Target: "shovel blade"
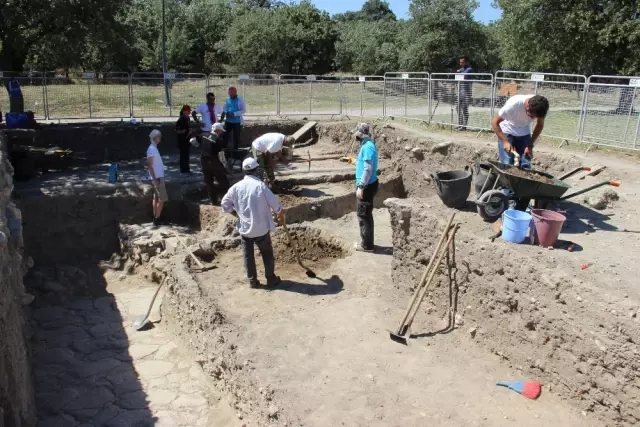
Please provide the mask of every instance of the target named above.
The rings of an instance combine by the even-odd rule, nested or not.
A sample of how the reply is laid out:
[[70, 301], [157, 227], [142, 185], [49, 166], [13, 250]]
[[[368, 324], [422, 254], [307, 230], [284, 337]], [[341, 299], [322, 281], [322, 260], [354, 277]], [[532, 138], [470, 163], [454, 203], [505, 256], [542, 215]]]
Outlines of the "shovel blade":
[[407, 335], [401, 335], [397, 333], [390, 331], [389, 330], [390, 339], [396, 342], [404, 345], [408, 345]]
[[148, 321], [148, 316], [142, 316], [138, 318], [133, 322], [133, 326], [136, 331], [140, 331], [141, 330], [147, 325]]

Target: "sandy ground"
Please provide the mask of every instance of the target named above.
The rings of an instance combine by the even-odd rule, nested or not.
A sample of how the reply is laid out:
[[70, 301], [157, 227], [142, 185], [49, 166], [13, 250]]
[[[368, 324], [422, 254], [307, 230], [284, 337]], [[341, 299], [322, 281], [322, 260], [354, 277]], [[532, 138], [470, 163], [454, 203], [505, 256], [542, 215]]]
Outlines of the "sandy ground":
[[[242, 268], [238, 258], [234, 265], [224, 261], [217, 270], [198, 275], [198, 279], [227, 313], [227, 320], [238, 327], [240, 346], [244, 357], [254, 361], [259, 384], [276, 389], [278, 400], [290, 405], [287, 411], [295, 425], [314, 426], [386, 426], [419, 425], [428, 422], [443, 426], [471, 425], [475, 426], [550, 425], [576, 426], [592, 424], [575, 410], [552, 394], [544, 393], [538, 401], [529, 401], [514, 393], [494, 385], [497, 380], [523, 380], [517, 371], [503, 367], [498, 357], [478, 349], [463, 329], [450, 334], [416, 341], [405, 347], [389, 340], [388, 329], [394, 329], [408, 298], [405, 293], [398, 294], [391, 285], [391, 230], [386, 210], [377, 210], [375, 214], [377, 254], [351, 253], [345, 258], [334, 260], [327, 269], [308, 264], [318, 275], [318, 279], [308, 279], [302, 270], [294, 266], [278, 267], [284, 282], [272, 291], [250, 289], [242, 278]], [[336, 221], [318, 220], [309, 225], [322, 230], [349, 245], [358, 238], [355, 215], [351, 214]]]

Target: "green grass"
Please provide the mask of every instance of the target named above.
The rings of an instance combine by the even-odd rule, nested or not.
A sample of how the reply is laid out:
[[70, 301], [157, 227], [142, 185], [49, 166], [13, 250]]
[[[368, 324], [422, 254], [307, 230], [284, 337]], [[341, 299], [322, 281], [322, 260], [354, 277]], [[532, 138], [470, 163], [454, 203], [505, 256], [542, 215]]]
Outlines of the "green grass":
[[[211, 78], [207, 88], [204, 79], [175, 82], [171, 87], [171, 107], [165, 107], [163, 81], [159, 79], [152, 84], [133, 84], [130, 89], [126, 78], [121, 81], [112, 80], [112, 84], [90, 84], [78, 79], [71, 84], [50, 84], [46, 87], [23, 84], [22, 88], [25, 100], [25, 109], [34, 111], [38, 118], [45, 117], [45, 95], [47, 102], [49, 119], [130, 117], [177, 117], [182, 105], [187, 104], [194, 106], [203, 102], [206, 91], [213, 91], [222, 103], [229, 86], [236, 86], [246, 102], [249, 116], [270, 116], [279, 113], [284, 116], [337, 115], [375, 117], [387, 116], [404, 117], [448, 125], [457, 125], [457, 110], [448, 103], [432, 101], [432, 114], [428, 110], [427, 85], [421, 81], [397, 82], [387, 87], [387, 97], [383, 96], [385, 83], [381, 81], [359, 82], [355, 80], [330, 82], [320, 81], [308, 82], [303, 80], [281, 81], [278, 86], [274, 80], [252, 81], [246, 84], [234, 78]], [[604, 112], [590, 111], [584, 124], [585, 141], [633, 148], [638, 122], [638, 118]], [[549, 97], [552, 109], [546, 120], [544, 136], [572, 140], [577, 138], [580, 121], [580, 94], [551, 88], [544, 94]], [[472, 106], [470, 110], [469, 126], [482, 129], [490, 129], [491, 108]], [[477, 86], [473, 98], [487, 100], [491, 95], [490, 88]], [[5, 91], [0, 91], [0, 110], [8, 111], [9, 102]], [[405, 87], [408, 95], [401, 92]]]

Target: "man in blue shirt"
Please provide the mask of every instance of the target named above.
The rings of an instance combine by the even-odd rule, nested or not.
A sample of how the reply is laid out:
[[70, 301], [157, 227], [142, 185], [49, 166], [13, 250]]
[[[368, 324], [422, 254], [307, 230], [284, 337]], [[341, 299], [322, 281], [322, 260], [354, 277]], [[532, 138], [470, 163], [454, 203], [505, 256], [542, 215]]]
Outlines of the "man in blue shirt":
[[[465, 130], [467, 127], [469, 116], [469, 106], [471, 102], [472, 95], [471, 90], [471, 82], [460, 82], [458, 88], [458, 122], [459, 126], [455, 130]], [[461, 56], [459, 59], [459, 64], [460, 68], [455, 72], [461, 74], [469, 74], [473, 73], [472, 67], [471, 67], [467, 56]], [[465, 76], [463, 77], [466, 79], [469, 77]]]
[[221, 120], [225, 120], [224, 144], [227, 149], [232, 148], [228, 146], [229, 138], [229, 134], [233, 132], [233, 149], [237, 150], [240, 142], [240, 137], [243, 120], [243, 116], [246, 112], [245, 103], [243, 99], [238, 96], [236, 87], [230, 87], [228, 91], [229, 96], [224, 105]]
[[356, 163], [356, 180], [357, 188], [356, 192], [357, 202], [357, 214], [360, 230], [361, 242], [355, 244], [355, 250], [365, 252], [374, 252], [374, 233], [373, 202], [379, 186], [378, 175], [378, 155], [376, 146], [372, 134], [370, 126], [365, 123], [361, 123], [356, 126], [354, 133], [355, 139], [361, 143], [360, 148]]

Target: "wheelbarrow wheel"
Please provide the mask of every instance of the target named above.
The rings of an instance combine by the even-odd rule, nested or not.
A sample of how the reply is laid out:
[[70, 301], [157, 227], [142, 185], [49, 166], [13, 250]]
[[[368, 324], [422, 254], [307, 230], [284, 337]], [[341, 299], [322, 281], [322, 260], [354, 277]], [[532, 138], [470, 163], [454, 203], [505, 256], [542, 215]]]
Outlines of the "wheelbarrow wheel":
[[477, 210], [480, 216], [487, 222], [494, 222], [499, 219], [504, 211], [508, 208], [509, 200], [508, 196], [504, 194], [501, 190], [490, 190], [481, 195], [477, 202]]

